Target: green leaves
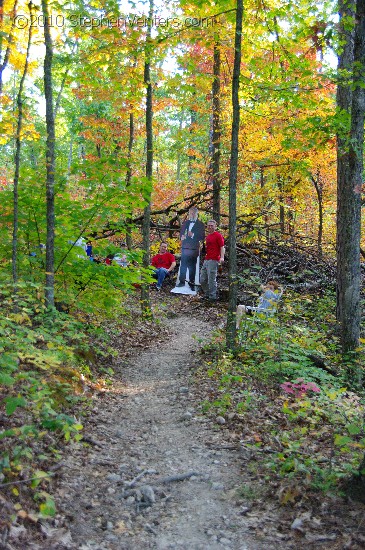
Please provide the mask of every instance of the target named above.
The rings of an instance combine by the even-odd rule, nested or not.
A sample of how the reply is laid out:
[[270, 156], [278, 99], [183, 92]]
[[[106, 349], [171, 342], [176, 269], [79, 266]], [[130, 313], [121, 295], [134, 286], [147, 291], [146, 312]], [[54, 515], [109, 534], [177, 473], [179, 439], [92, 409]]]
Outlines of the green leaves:
[[351, 437], [346, 436], [338, 434], [336, 434], [334, 440], [334, 444], [337, 446], [342, 448], [343, 449], [348, 448], [349, 444], [351, 444], [353, 441]]
[[39, 507], [40, 512], [43, 517], [54, 517], [56, 513], [56, 507], [55, 502], [53, 498], [50, 494], [45, 491], [42, 491], [35, 494], [35, 499], [38, 500], [43, 500], [45, 501], [41, 503]]
[[[14, 372], [17, 368], [18, 364], [17, 358], [14, 354], [4, 353], [0, 355], [0, 385], [8, 386], [12, 386], [15, 382], [14, 377], [10, 373]], [[1, 352], [1, 337], [0, 339], [0, 354]]]
[[1, 372], [0, 370], [0, 385], [11, 386], [14, 384], [15, 380], [14, 378], [5, 372]]
[[38, 487], [38, 486], [42, 481], [47, 480], [47, 482], [50, 478], [50, 476], [47, 472], [40, 470], [35, 470], [33, 476], [34, 474], [34, 478], [31, 483], [31, 487], [34, 488]]
[[22, 407], [26, 406], [27, 402], [26, 401], [22, 396], [18, 395], [17, 397], [7, 397], [3, 400], [6, 404], [5, 410], [7, 415], [12, 415], [18, 407]]

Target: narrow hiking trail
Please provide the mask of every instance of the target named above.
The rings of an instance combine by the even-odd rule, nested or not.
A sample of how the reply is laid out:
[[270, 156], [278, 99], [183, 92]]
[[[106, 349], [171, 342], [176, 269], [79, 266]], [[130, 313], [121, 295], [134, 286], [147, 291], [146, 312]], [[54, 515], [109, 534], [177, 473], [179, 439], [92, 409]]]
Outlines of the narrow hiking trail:
[[272, 548], [316, 548], [290, 533], [273, 533], [264, 526], [281, 524], [275, 506], [269, 506], [264, 518], [253, 510], [240, 493], [243, 483], [253, 479], [253, 475], [244, 471], [238, 445], [228, 445], [222, 437], [222, 428], [201, 414], [190, 369], [197, 362], [194, 352], [211, 336], [212, 326], [207, 320], [183, 313], [169, 320], [170, 339], [139, 352], [132, 350], [128, 362], [122, 362], [115, 374], [115, 382], [109, 391], [95, 395], [92, 413], [85, 423], [85, 440], [91, 443], [87, 446], [71, 444], [54, 488], [58, 514], [55, 520], [42, 523], [43, 539], [13, 547], [37, 550], [132, 550], [136, 549], [217, 550], [252, 550]]

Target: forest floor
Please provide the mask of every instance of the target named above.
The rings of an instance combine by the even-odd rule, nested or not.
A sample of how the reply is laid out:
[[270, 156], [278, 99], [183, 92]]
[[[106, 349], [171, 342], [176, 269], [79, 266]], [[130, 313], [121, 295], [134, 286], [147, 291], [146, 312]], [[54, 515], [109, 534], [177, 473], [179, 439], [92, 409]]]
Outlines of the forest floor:
[[[143, 325], [135, 324], [135, 333], [124, 331], [114, 341], [119, 354], [114, 365], [113, 382], [108, 389], [92, 394], [92, 411], [84, 423], [84, 444], [70, 443], [61, 467], [51, 486], [57, 506], [56, 518], [42, 521], [41, 533], [13, 527], [6, 548], [11, 549], [56, 550], [73, 549], [84, 550], [155, 549], [208, 550], [221, 549], [244, 550], [291, 548], [314, 549], [361, 548], [365, 507], [357, 503], [347, 508], [339, 497], [323, 497], [321, 507], [314, 510], [309, 501], [290, 503], [286, 506], [265, 492], [265, 482], [259, 473], [248, 469], [239, 444], [239, 435], [230, 432], [220, 417], [203, 415], [201, 407], [204, 392], [195, 376], [200, 360], [199, 349], [209, 342], [214, 330], [224, 325], [225, 312], [219, 304], [207, 307], [187, 296], [172, 296], [167, 291], [153, 295], [154, 308], [158, 304], [159, 320], [155, 327], [156, 331], [143, 334]], [[352, 538], [355, 530], [359, 538]]]

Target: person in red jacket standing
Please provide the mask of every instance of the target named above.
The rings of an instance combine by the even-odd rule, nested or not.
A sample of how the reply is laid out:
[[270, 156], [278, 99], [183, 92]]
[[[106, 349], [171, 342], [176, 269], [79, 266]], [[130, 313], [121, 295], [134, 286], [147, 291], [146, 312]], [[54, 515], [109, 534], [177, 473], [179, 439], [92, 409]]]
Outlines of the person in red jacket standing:
[[165, 278], [168, 274], [172, 272], [176, 265], [176, 261], [175, 256], [167, 251], [168, 246], [166, 242], [161, 242], [160, 246], [159, 253], [154, 256], [151, 261], [152, 266], [156, 268], [154, 275], [157, 277], [156, 289], [161, 290], [162, 285]]
[[218, 266], [223, 264], [225, 252], [224, 239], [222, 235], [216, 230], [217, 224], [215, 220], [210, 220], [207, 224], [207, 234], [205, 242], [205, 257], [201, 272], [200, 284], [204, 293], [204, 297], [210, 301], [217, 301], [217, 278]]

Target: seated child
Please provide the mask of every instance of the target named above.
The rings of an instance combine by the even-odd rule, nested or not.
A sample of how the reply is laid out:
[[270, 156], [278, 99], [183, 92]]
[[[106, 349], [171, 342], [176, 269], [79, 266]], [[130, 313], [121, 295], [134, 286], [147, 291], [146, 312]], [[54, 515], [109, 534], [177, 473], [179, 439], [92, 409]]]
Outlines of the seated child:
[[256, 307], [241, 305], [237, 305], [236, 320], [236, 325], [238, 329], [242, 318], [244, 313], [251, 315], [255, 312], [259, 313], [263, 313], [267, 315], [274, 313], [276, 309], [277, 304], [282, 294], [283, 290], [276, 281], [271, 280], [266, 283], [266, 285], [262, 285], [263, 294], [259, 298], [258, 304]]

